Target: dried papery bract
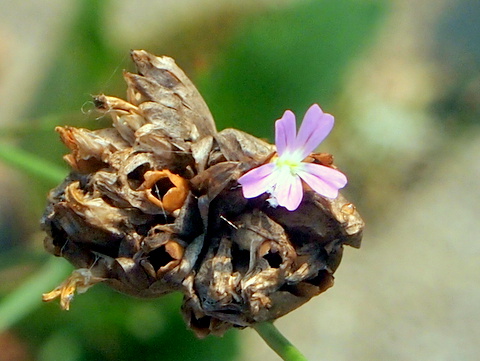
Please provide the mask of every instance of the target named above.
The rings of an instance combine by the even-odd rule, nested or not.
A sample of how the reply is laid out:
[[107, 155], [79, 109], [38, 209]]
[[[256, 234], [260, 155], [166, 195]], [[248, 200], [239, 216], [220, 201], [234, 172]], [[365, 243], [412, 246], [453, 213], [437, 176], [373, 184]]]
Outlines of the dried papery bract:
[[[128, 101], [103, 95], [95, 96], [94, 101], [99, 111], [112, 118], [113, 128], [92, 131], [68, 127], [57, 127], [63, 141], [72, 152], [64, 157], [73, 170], [63, 183], [50, 192], [48, 205], [41, 222], [46, 233], [45, 247], [52, 254], [66, 258], [77, 268], [65, 282], [43, 297], [46, 302], [58, 297], [64, 309], [68, 309], [75, 291], [82, 292], [98, 282], [103, 282], [124, 293], [139, 297], [151, 298], [175, 291], [184, 293], [182, 311], [186, 322], [200, 338], [211, 333], [220, 335], [231, 327], [246, 327], [259, 322], [273, 320], [291, 311], [333, 285], [333, 275], [340, 262], [344, 244], [359, 247], [364, 225], [354, 206], [340, 195], [335, 199], [325, 198], [306, 188], [301, 205], [293, 213], [281, 206], [275, 207], [267, 201], [268, 193], [246, 200], [237, 180], [249, 170], [276, 159], [275, 147], [249, 134], [233, 129], [217, 132], [211, 115], [202, 97], [180, 68], [169, 57], [156, 57], [144, 51], [133, 51], [132, 56], [139, 74], [125, 73]], [[310, 154], [304, 161], [333, 167], [330, 154]]]

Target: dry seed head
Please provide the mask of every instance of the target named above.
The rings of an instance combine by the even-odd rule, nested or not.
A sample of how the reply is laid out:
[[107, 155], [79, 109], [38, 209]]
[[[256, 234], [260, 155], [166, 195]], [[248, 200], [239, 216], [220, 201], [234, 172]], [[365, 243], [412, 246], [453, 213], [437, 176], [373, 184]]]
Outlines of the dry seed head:
[[[142, 50], [131, 52], [139, 74], [125, 73], [128, 101], [103, 95], [93, 97], [97, 109], [112, 118], [113, 128], [92, 131], [68, 127], [57, 127], [62, 140], [72, 152], [64, 158], [73, 169], [63, 183], [51, 191], [42, 224], [46, 232], [45, 247], [52, 254], [66, 258], [77, 268], [68, 279], [53, 291], [44, 295], [45, 302], [59, 297], [63, 309], [68, 309], [75, 291], [82, 292], [98, 282], [104, 282], [124, 293], [139, 297], [157, 297], [175, 290], [184, 294], [182, 311], [187, 324], [200, 338], [211, 333], [220, 335], [231, 327], [246, 327], [258, 322], [273, 320], [291, 311], [333, 285], [333, 275], [340, 262], [344, 244], [359, 247], [364, 225], [354, 206], [341, 196], [332, 200], [307, 191], [300, 207], [294, 212], [270, 205], [266, 195], [247, 200], [243, 196], [237, 180], [245, 172], [268, 161], [275, 156], [275, 147], [239, 130], [228, 129], [218, 132], [207, 106], [191, 82], [171, 58], [154, 56]], [[332, 167], [332, 157], [327, 154], [313, 154], [306, 160]]]

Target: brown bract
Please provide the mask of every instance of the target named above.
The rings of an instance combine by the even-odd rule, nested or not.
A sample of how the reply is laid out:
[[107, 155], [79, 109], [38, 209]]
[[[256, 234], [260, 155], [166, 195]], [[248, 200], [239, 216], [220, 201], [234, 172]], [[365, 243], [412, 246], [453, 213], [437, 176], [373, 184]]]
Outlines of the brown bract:
[[[354, 206], [340, 195], [337, 199], [326, 199], [308, 190], [300, 207], [294, 212], [268, 204], [266, 195], [246, 200], [236, 179], [248, 170], [269, 161], [275, 154], [275, 147], [253, 136], [235, 129], [228, 129], [218, 132], [207, 106], [191, 82], [171, 58], [154, 56], [144, 51], [132, 51], [132, 57], [137, 66], [138, 74], [125, 73], [128, 101], [103, 95], [93, 97], [97, 109], [113, 120], [113, 128], [92, 131], [68, 127], [57, 127], [62, 140], [72, 152], [64, 158], [73, 169], [63, 183], [51, 191], [42, 224], [46, 232], [45, 247], [52, 254], [66, 258], [77, 268], [65, 282], [43, 297], [46, 302], [58, 297], [64, 309], [68, 309], [75, 291], [82, 292], [98, 282], [103, 282], [124, 293], [138, 297], [153, 298], [176, 290], [184, 295], [182, 311], [188, 325], [200, 338], [211, 333], [220, 335], [231, 327], [246, 327], [256, 323], [275, 319], [291, 311], [333, 285], [333, 274], [340, 263], [344, 244], [359, 248], [364, 224]], [[330, 154], [313, 154], [306, 160], [333, 167]]]

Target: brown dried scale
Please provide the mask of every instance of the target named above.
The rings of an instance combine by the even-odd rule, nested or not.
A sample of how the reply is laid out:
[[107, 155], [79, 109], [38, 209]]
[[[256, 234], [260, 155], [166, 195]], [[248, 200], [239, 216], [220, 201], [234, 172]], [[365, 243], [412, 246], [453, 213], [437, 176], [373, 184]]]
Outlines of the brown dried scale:
[[[104, 282], [119, 291], [133, 296], [149, 298], [175, 291], [184, 293], [182, 311], [187, 324], [200, 338], [211, 333], [221, 335], [230, 327], [246, 327], [258, 322], [273, 320], [291, 311], [333, 285], [333, 274], [340, 263], [344, 244], [359, 248], [364, 224], [354, 206], [340, 196], [332, 201], [308, 190], [300, 207], [294, 212], [270, 205], [265, 195], [252, 199], [244, 198], [237, 180], [245, 172], [270, 160], [275, 154], [275, 146], [233, 128], [217, 132], [208, 107], [192, 83], [171, 58], [154, 56], [141, 50], [131, 52], [139, 74], [125, 73], [128, 101], [104, 95], [94, 96], [94, 103], [99, 111], [112, 118], [113, 128], [92, 131], [68, 127], [57, 127], [62, 140], [72, 152], [64, 157], [72, 170], [64, 182], [50, 192], [42, 226], [46, 232], [45, 247], [51, 253], [65, 258], [77, 268], [66, 281], [43, 297], [46, 302], [58, 297], [64, 309], [68, 309], [75, 291], [83, 292], [96, 283]], [[328, 154], [311, 154], [311, 161], [332, 166], [332, 157]]]

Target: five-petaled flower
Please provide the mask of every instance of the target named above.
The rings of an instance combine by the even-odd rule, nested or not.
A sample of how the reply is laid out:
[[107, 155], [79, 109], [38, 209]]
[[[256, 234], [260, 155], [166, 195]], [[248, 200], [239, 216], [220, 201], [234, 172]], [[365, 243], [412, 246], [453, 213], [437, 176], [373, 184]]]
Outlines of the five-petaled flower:
[[244, 198], [253, 198], [267, 192], [271, 196], [269, 200], [271, 204], [283, 206], [290, 211], [297, 210], [303, 198], [303, 188], [302, 181], [319, 194], [328, 198], [337, 198], [338, 190], [346, 185], [347, 179], [345, 175], [337, 170], [323, 165], [302, 161], [323, 141], [330, 132], [334, 124], [334, 116], [324, 113], [318, 105], [314, 104], [307, 111], [297, 135], [295, 115], [288, 109], [284, 114], [275, 124], [275, 140], [278, 156], [272, 158], [271, 162], [260, 166], [249, 171], [237, 180], [242, 186]]

